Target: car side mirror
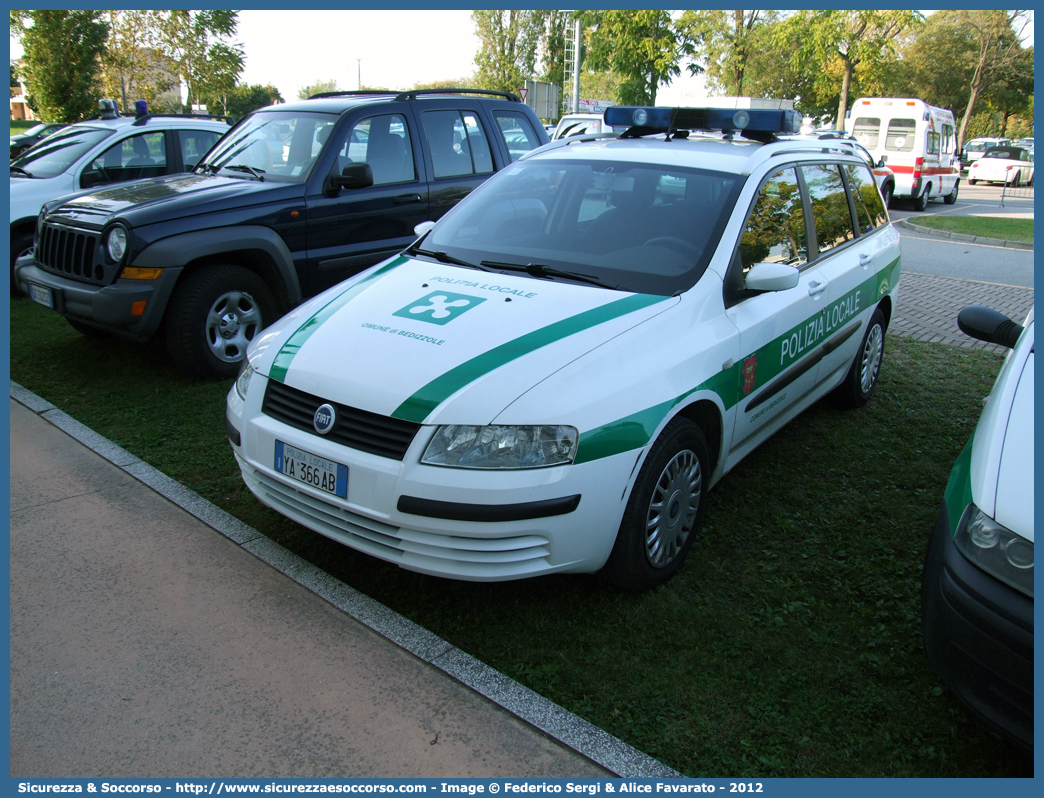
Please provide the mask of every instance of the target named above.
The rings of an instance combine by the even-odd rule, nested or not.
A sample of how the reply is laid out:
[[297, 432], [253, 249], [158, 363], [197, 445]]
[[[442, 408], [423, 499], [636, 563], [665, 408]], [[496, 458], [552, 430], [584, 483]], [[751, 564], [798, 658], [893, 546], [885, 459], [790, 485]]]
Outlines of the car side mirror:
[[332, 184], [335, 189], [358, 189], [372, 186], [374, 181], [371, 166], [366, 163], [352, 163], [344, 166], [341, 175], [332, 176]]
[[419, 223], [414, 227], [414, 232], [417, 237], [420, 238], [427, 234], [435, 225], [434, 221], [427, 220]]
[[799, 279], [799, 269], [784, 263], [762, 262], [753, 265], [747, 273], [745, 281], [745, 288], [749, 290], [762, 291], [774, 291], [787, 290], [798, 285]]
[[100, 184], [106, 181], [105, 177], [102, 172], [94, 169], [88, 169], [81, 174], [80, 183], [81, 187], [86, 189]]
[[883, 156], [877, 161], [876, 168], [883, 168], [885, 165], [885, 160]]
[[1010, 348], [1014, 347], [1024, 328], [1001, 313], [982, 305], [972, 305], [966, 307], [959, 312], [957, 320], [959, 329], [966, 334], [976, 339]]

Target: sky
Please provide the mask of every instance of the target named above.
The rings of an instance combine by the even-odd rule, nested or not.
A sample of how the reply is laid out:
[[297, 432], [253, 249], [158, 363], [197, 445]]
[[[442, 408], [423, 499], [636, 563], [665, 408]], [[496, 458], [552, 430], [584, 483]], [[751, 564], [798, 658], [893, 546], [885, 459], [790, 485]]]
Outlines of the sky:
[[[474, 58], [480, 46], [468, 10], [284, 11], [273, 10], [253, 11], [240, 11], [236, 40], [244, 46], [246, 58], [241, 83], [275, 85], [286, 101], [296, 100], [299, 90], [318, 81], [336, 80], [339, 89], [357, 89], [360, 77], [364, 85], [407, 89], [416, 83], [469, 77], [475, 70]], [[658, 105], [683, 105], [700, 101], [707, 96], [702, 78], [684, 75], [658, 91]], [[11, 58], [21, 57], [21, 46], [11, 37]], [[1025, 44], [1033, 44], [1032, 21]]]

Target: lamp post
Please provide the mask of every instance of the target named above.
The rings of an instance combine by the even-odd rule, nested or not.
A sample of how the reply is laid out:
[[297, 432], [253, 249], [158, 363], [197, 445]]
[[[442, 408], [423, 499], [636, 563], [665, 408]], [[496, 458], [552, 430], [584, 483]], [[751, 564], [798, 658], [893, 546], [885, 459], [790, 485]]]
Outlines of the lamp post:
[[358, 72], [357, 73], [357, 90], [361, 90], [361, 57], [357, 61]]

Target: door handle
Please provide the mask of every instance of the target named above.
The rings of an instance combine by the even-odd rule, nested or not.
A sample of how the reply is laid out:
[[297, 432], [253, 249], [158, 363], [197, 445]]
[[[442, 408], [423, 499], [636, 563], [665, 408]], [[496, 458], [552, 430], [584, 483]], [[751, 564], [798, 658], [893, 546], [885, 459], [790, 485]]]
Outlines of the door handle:
[[808, 292], [809, 296], [815, 296], [823, 292], [826, 287], [826, 282], [811, 281], [808, 286]]
[[392, 203], [395, 205], [401, 205], [421, 202], [421, 195], [416, 193], [412, 194], [400, 195], [392, 198]]
[[869, 266], [872, 260], [872, 256], [864, 253], [859, 253], [859, 257], [858, 255], [860, 265], [865, 269]]

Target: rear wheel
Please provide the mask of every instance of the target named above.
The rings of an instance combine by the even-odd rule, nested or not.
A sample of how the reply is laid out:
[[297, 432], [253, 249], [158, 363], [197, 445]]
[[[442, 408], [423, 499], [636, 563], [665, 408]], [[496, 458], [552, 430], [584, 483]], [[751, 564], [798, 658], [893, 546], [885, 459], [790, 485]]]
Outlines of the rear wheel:
[[918, 196], [913, 199], [913, 205], [915, 210], [919, 212], [923, 212], [927, 206], [930, 189], [930, 185], [925, 187], [924, 191]]
[[644, 592], [666, 582], [680, 569], [700, 528], [706, 503], [709, 462], [708, 448], [702, 431], [695, 423], [685, 418], [676, 418], [665, 429], [654, 445], [640, 471], [630, 495], [613, 550], [600, 575], [608, 582], [629, 591]]
[[958, 183], [955, 182], [951, 192], [944, 197], [944, 203], [950, 205], [955, 204], [958, 197]]
[[1016, 188], [1020, 186], [1021, 182], [1021, 172], [1016, 170], [1014, 174], [1013, 178], [1011, 182], [1011, 187]]
[[840, 406], [852, 408], [864, 406], [876, 390], [884, 351], [885, 325], [884, 316], [880, 309], [875, 309], [856, 356], [845, 379], [834, 392], [834, 397]]
[[203, 267], [181, 278], [165, 312], [167, 347], [173, 361], [184, 373], [203, 379], [230, 379], [235, 377], [248, 345], [277, 315], [277, 304], [267, 284], [256, 274], [243, 267], [228, 264]]
[[976, 185], [978, 181], [977, 179], [969, 178], [969, 181], [970, 185]]

